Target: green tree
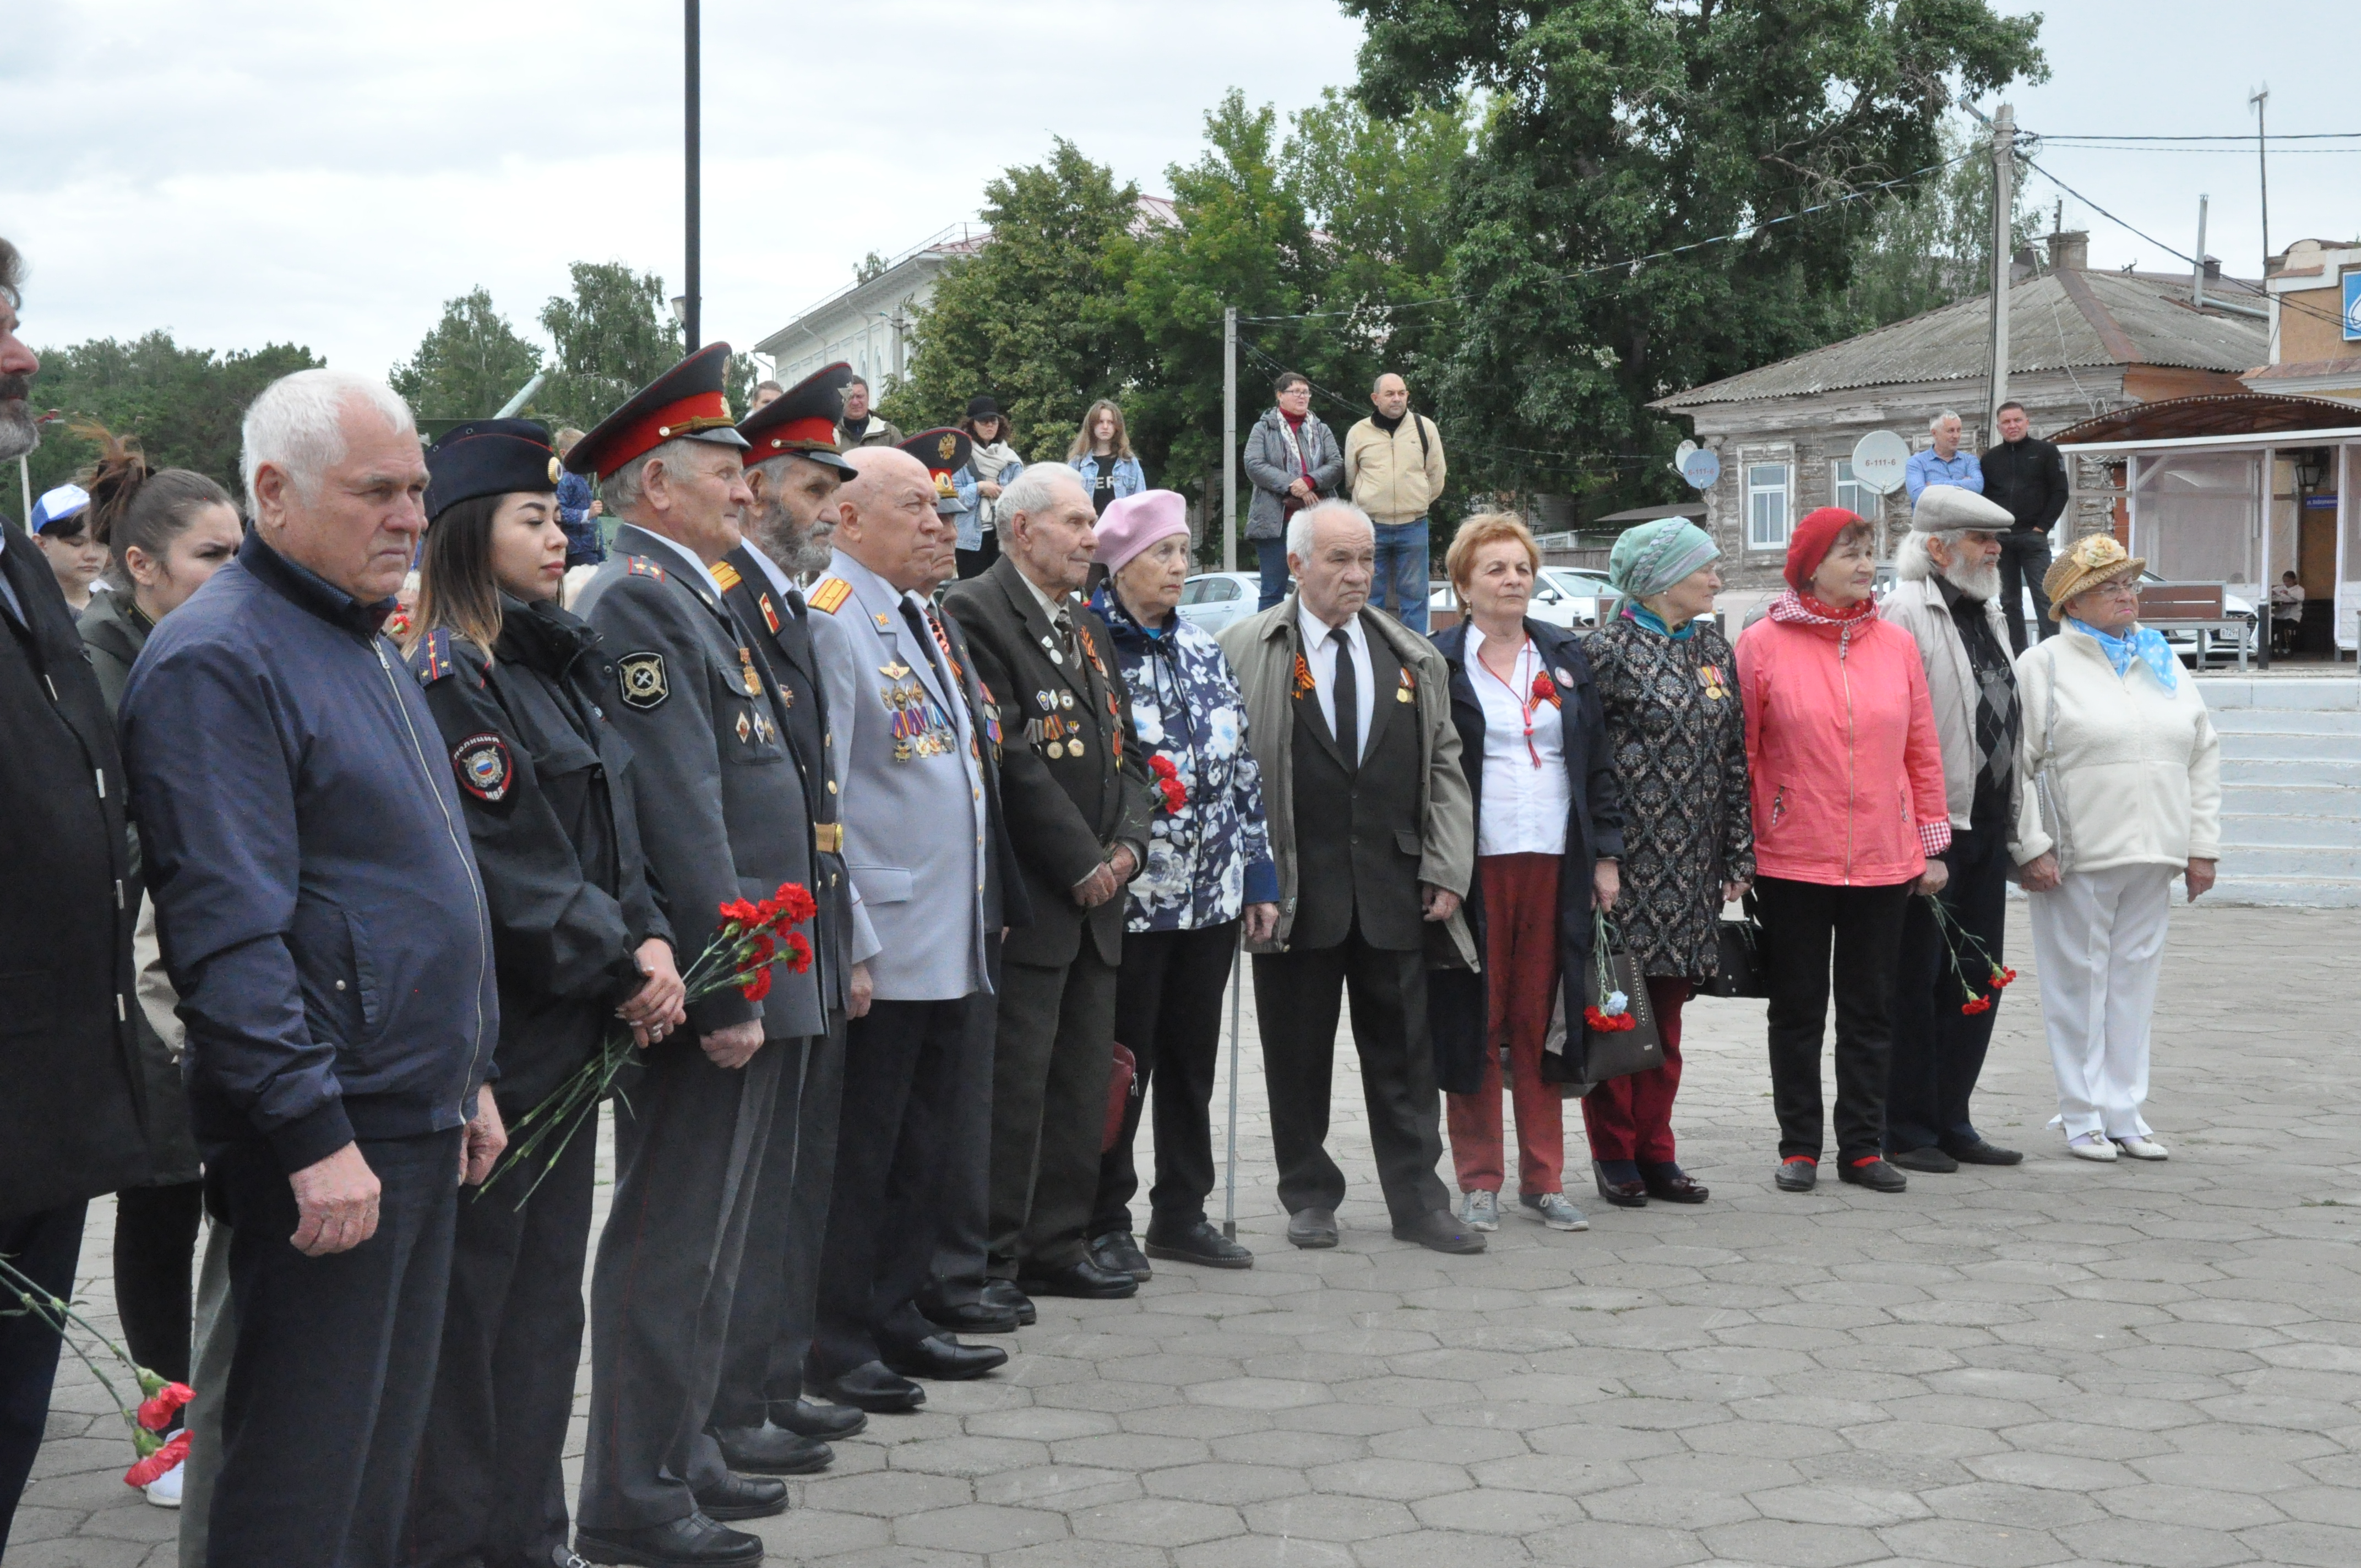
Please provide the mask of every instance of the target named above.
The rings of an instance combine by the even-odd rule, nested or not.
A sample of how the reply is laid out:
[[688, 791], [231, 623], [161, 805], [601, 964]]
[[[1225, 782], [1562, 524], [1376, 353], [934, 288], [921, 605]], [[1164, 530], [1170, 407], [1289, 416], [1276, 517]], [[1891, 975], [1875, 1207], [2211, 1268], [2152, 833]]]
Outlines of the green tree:
[[392, 367], [388, 382], [421, 419], [462, 419], [489, 417], [502, 407], [541, 370], [543, 356], [540, 347], [518, 334], [508, 320], [498, 313], [487, 290], [478, 287], [467, 294], [446, 302], [441, 320], [427, 334], [412, 358]]
[[[1988, 137], [1952, 119], [1941, 130], [1946, 170], [1914, 191], [1880, 204], [1873, 228], [1862, 245], [1845, 299], [1846, 313], [1861, 332], [1989, 291], [1992, 270], [1992, 173]], [[2026, 202], [2026, 170], [2020, 159], [2012, 221], [2012, 253], [2033, 239], [2038, 220]]]
[[555, 345], [555, 370], [535, 400], [535, 408], [555, 422], [590, 428], [683, 356], [683, 337], [678, 324], [672, 320], [663, 281], [656, 274], [633, 274], [625, 263], [576, 263], [569, 267], [573, 294], [551, 298], [540, 313], [539, 322]]
[[[137, 436], [151, 466], [188, 467], [208, 475], [239, 496], [240, 427], [246, 409], [265, 386], [281, 376], [324, 364], [303, 346], [272, 344], [259, 350], [224, 353], [179, 346], [166, 332], [157, 331], [129, 341], [101, 339], [38, 352], [42, 366], [32, 384], [29, 400], [36, 408], [60, 410], [70, 422], [92, 421], [118, 434]], [[34, 494], [69, 480], [96, 458], [97, 446], [56, 424], [46, 427], [42, 444], [29, 458]], [[5, 507], [13, 514], [18, 503], [13, 499]]]
[[997, 398], [1009, 420], [1011, 443], [1027, 461], [1060, 460], [1088, 404], [1099, 397], [1122, 397], [1139, 366], [1138, 337], [1124, 313], [1123, 254], [1115, 244], [1137, 219], [1138, 192], [1060, 137], [1043, 164], [1010, 168], [987, 184], [983, 213], [993, 236], [973, 257], [945, 272], [928, 303], [914, 314], [907, 374], [881, 400], [884, 416], [910, 431], [956, 420], [972, 396], [988, 390]]
[[[1793, 354], [1850, 329], [1843, 299], [1861, 242], [1878, 221], [1874, 203], [1854, 203], [1793, 222], [1769, 221], [1938, 161], [1942, 117], [1956, 90], [1973, 95], [2047, 73], [2036, 41], [2040, 17], [2002, 18], [1982, 0], [1536, 0], [1512, 7], [1490, 0], [1342, 0], [1367, 24], [1356, 93], [1376, 114], [1395, 117], [1480, 93], [1485, 111], [1474, 154], [1455, 184], [1451, 274], [1464, 320], [1444, 370], [1445, 420], [1499, 442], [1489, 476], [1505, 486], [1575, 490], [1589, 513], [1658, 495], [1673, 482], [1662, 465], [1680, 430], [1644, 409], [1649, 399]], [[1736, 233], [1745, 237], [1641, 263], [1632, 260]]]

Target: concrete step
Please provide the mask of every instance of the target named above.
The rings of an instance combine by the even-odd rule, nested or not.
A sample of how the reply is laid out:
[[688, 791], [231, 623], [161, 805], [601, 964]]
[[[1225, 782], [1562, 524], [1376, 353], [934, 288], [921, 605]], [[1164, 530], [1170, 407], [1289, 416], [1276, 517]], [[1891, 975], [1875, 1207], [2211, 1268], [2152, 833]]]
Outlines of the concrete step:
[[2211, 717], [2216, 729], [2224, 735], [2325, 736], [2361, 737], [2361, 709], [2348, 710], [2241, 707], [2212, 710]]
[[2225, 810], [2221, 820], [2222, 839], [2225, 848], [2332, 850], [2361, 851], [2361, 816], [2296, 816]]
[[[2206, 905], [2297, 906], [2326, 908], [2361, 908], [2361, 879], [2323, 878], [2253, 878], [2224, 875], [2203, 899]], [[2175, 900], [2181, 903], [2179, 882], [2175, 883]]]
[[2248, 760], [2293, 760], [2303, 759], [2361, 760], [2361, 733], [2258, 733], [2222, 730], [2220, 734], [2223, 758]]
[[2318, 847], [2271, 847], [2239, 845], [2224, 839], [2220, 869], [2222, 875], [2256, 879], [2351, 879], [2361, 884], [2361, 850]]
[[2230, 675], [2200, 676], [2198, 685], [2210, 708], [2323, 709], [2361, 710], [2361, 681], [2351, 675], [2250, 678]]
[[2302, 784], [2235, 783], [2224, 780], [2223, 811], [2251, 817], [2361, 817], [2361, 793], [2348, 787], [2331, 784]]
[[2224, 784], [2328, 785], [2361, 790], [2361, 760], [2289, 759], [2251, 759], [2224, 756], [2221, 765]]

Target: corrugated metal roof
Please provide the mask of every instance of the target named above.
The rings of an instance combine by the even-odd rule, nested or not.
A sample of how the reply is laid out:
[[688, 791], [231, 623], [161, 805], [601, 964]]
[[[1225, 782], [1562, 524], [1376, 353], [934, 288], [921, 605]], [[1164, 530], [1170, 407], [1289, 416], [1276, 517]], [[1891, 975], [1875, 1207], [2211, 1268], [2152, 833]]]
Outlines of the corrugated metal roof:
[[[2086, 271], [2073, 279], [2089, 291], [2087, 305], [2053, 273], [2020, 283], [2011, 291], [2011, 375], [2138, 363], [2243, 373], [2268, 359], [2268, 328], [2259, 319], [2191, 309], [2185, 279], [2177, 284], [2114, 272]], [[1669, 411], [1871, 387], [1982, 378], [1986, 371], [1990, 343], [1990, 302], [1979, 296], [1764, 367], [1656, 400], [1649, 406]]]

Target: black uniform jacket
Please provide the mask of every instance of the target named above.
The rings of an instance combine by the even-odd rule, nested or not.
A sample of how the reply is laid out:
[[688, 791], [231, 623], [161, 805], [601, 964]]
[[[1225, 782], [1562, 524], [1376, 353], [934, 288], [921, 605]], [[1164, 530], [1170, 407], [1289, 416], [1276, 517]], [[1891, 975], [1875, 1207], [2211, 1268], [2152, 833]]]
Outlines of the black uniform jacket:
[[128, 865], [125, 815], [126, 783], [106, 704], [49, 564], [24, 532], [0, 521], [0, 567], [21, 614], [0, 606], [0, 1220], [15, 1218], [147, 1181], [150, 1161], [143, 1129], [141, 1080], [133, 1031], [131, 937], [137, 897]]
[[1075, 904], [1071, 892], [1122, 842], [1144, 863], [1151, 815], [1148, 767], [1133, 729], [1128, 694], [1104, 623], [1076, 597], [1071, 603], [1078, 654], [1064, 654], [1047, 614], [1009, 556], [1002, 556], [983, 576], [955, 584], [946, 592], [943, 607], [961, 626], [977, 675], [997, 698], [1002, 733], [1002, 799], [1032, 924], [1009, 935], [1004, 951], [1008, 961], [1054, 968], [1072, 961], [1086, 926], [1103, 962], [1119, 964], [1126, 899], [1119, 895], [1088, 911]]
[[[543, 1099], [592, 1054], [620, 1004], [643, 983], [635, 951], [646, 938], [673, 939], [642, 850], [635, 810], [631, 751], [607, 716], [614, 701], [615, 675], [591, 629], [550, 600], [528, 605], [503, 594], [501, 632], [489, 658], [479, 646], [440, 627], [429, 632], [410, 656], [454, 770], [490, 913], [500, 1007], [495, 1094], [510, 1120]], [[684, 970], [694, 955], [675, 955]]]

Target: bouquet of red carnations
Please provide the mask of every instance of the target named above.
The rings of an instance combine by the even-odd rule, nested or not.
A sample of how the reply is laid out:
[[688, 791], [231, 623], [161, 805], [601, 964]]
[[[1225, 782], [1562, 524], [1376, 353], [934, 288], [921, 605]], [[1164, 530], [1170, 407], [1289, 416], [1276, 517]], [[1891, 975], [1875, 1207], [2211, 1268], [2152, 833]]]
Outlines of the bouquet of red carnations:
[[[185, 1429], [167, 1438], [164, 1434], [173, 1417], [193, 1396], [188, 1385], [169, 1381], [134, 1361], [123, 1348], [107, 1338], [76, 1310], [71, 1301], [58, 1299], [0, 1256], [0, 1299], [13, 1296], [19, 1304], [12, 1309], [0, 1309], [0, 1317], [33, 1316], [58, 1332], [63, 1344], [87, 1365], [117, 1405], [131, 1431], [137, 1460], [123, 1477], [126, 1486], [144, 1488], [185, 1460], [191, 1440]], [[144, 1398], [137, 1407], [127, 1406], [104, 1369], [67, 1331], [69, 1325], [78, 1325], [125, 1367], [131, 1371]]]
[[1186, 786], [1180, 781], [1176, 764], [1167, 756], [1156, 753], [1150, 760], [1153, 784], [1161, 798], [1164, 809], [1169, 813], [1176, 813], [1187, 805], [1188, 797]]
[[[1999, 963], [1975, 937], [1967, 931], [1938, 896], [1926, 895], [1944, 940], [1947, 958], [1955, 979], [1961, 984], [1964, 1000], [1959, 1011], [1971, 1016], [1992, 1010], [2000, 992], [2017, 978], [2016, 971]], [[1982, 970], [1989, 991], [1983, 991], [1967, 977], [1970, 968]]]
[[[789, 927], [808, 923], [818, 913], [812, 894], [801, 884], [784, 883], [772, 898], [753, 902], [741, 898], [718, 906], [721, 919], [706, 948], [682, 974], [687, 1005], [732, 985], [749, 1001], [761, 1002], [770, 992], [774, 964], [785, 963], [796, 974], [807, 970], [814, 958], [808, 938]], [[556, 1140], [518, 1206], [528, 1201], [634, 1058], [638, 1047], [630, 1027], [609, 1030], [598, 1053], [510, 1127], [511, 1145], [503, 1159], [478, 1190], [479, 1197], [512, 1168], [533, 1160]]]

